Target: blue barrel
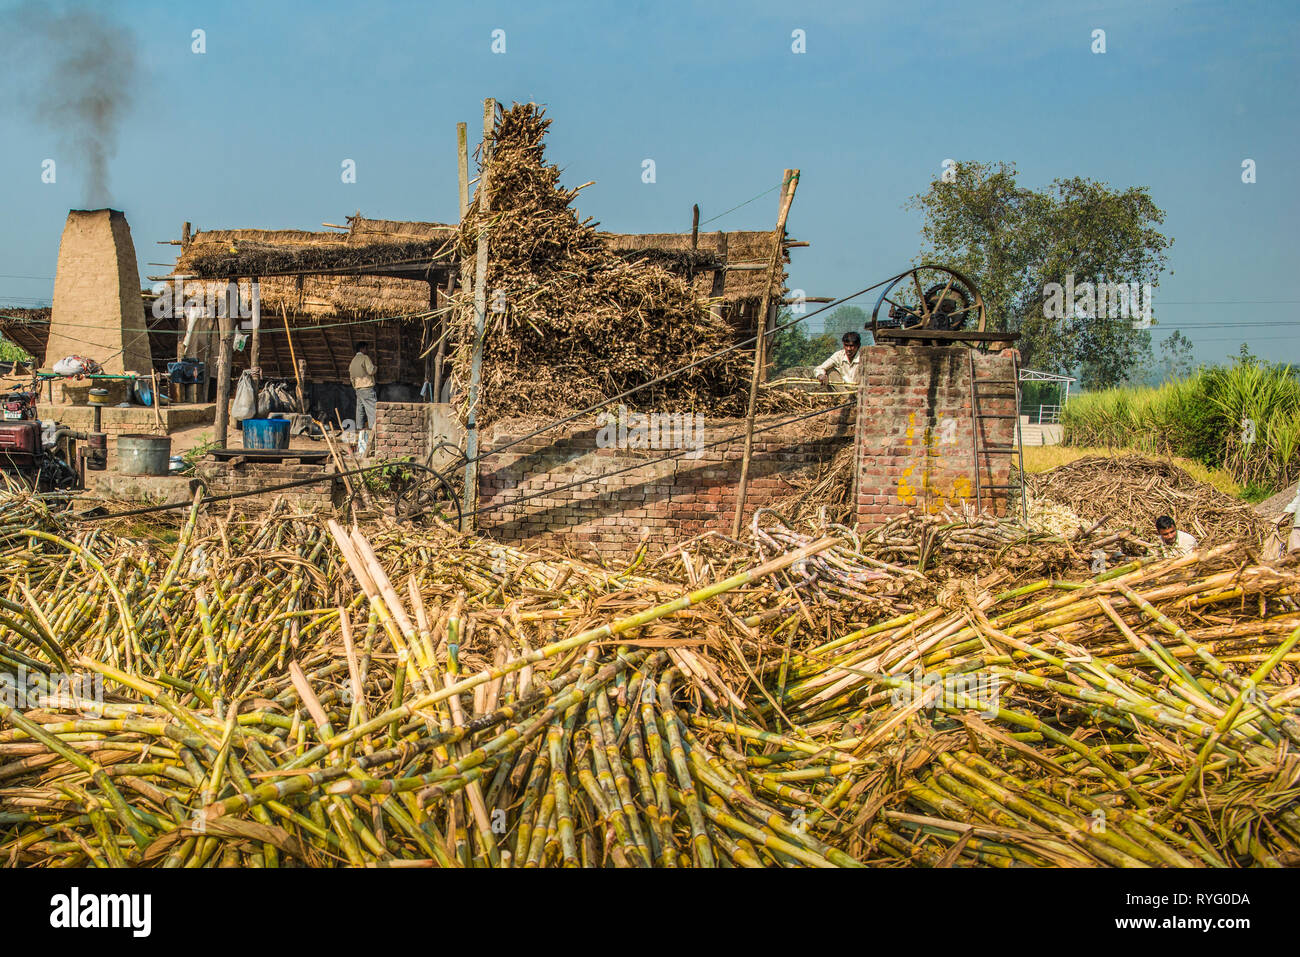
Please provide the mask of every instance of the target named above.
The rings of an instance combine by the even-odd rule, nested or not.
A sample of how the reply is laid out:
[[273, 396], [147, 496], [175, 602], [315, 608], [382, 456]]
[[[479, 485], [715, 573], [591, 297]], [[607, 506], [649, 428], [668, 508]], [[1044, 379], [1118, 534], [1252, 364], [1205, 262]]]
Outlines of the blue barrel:
[[243, 444], [244, 449], [277, 450], [289, 448], [289, 421], [284, 419], [246, 419], [242, 421]]

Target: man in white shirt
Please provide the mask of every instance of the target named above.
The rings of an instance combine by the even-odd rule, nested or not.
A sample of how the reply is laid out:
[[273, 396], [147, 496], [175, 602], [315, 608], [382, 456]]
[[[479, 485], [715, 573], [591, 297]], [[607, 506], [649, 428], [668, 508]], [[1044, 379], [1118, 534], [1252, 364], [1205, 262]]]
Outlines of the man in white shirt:
[[860, 365], [860, 335], [856, 332], [846, 332], [842, 337], [842, 349], [835, 352], [816, 369], [816, 376], [823, 385], [828, 384], [828, 373], [833, 370], [839, 374], [842, 386], [847, 387], [856, 387], [858, 380], [858, 372]]
[[1197, 547], [1197, 540], [1187, 532], [1178, 530], [1172, 517], [1165, 515], [1160, 515], [1155, 522], [1156, 529], [1160, 537], [1162, 544], [1160, 548], [1162, 557], [1182, 557], [1192, 553]]

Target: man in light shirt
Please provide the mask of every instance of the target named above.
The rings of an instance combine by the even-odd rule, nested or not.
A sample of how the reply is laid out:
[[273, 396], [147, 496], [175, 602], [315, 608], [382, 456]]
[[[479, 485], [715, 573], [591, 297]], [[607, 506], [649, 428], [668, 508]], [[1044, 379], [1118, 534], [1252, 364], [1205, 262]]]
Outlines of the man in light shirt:
[[842, 337], [842, 349], [835, 352], [816, 369], [816, 376], [823, 385], [828, 384], [828, 373], [833, 370], [839, 374], [842, 386], [855, 387], [858, 382], [858, 372], [860, 365], [860, 335], [856, 332], [846, 332]]
[[368, 428], [374, 428], [375, 422], [377, 397], [375, 387], [376, 366], [372, 358], [368, 355], [366, 343], [360, 343], [355, 348], [355, 356], [349, 367], [350, 378], [355, 391], [356, 401], [355, 423], [358, 432]]
[[1172, 516], [1162, 515], [1155, 520], [1156, 529], [1160, 537], [1162, 543], [1160, 548], [1162, 557], [1182, 557], [1192, 553], [1197, 547], [1197, 540], [1187, 532], [1178, 530]]

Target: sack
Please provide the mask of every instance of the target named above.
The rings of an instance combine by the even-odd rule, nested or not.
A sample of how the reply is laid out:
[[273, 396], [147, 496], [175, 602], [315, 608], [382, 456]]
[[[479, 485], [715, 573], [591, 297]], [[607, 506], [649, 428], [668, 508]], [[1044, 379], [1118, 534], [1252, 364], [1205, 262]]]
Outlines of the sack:
[[245, 370], [240, 377], [230, 414], [231, 418], [237, 423], [257, 416], [257, 400], [256, 391], [251, 374]]
[[102, 367], [95, 360], [80, 356], [71, 355], [59, 360], [52, 367], [55, 374], [65, 377], [81, 377], [85, 375], [97, 374], [102, 371]]

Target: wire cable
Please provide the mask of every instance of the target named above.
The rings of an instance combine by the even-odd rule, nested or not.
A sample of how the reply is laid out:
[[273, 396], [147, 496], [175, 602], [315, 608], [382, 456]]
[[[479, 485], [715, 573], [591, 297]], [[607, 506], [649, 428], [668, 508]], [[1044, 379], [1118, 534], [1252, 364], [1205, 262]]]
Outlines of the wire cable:
[[[470, 514], [476, 515], [515, 506], [539, 497], [551, 497], [559, 492], [595, 482], [624, 473], [681, 457], [689, 453], [694, 454], [736, 441], [743, 436], [743, 432], [694, 448], [682, 449], [658, 458], [641, 461], [628, 466], [564, 484], [552, 489], [546, 489], [507, 501], [478, 508]], [[816, 410], [776, 422], [754, 430], [754, 434], [759, 434], [814, 417], [850, 408], [856, 404], [856, 399], [838, 405]]]
[[[480, 453], [473, 459], [465, 458], [461, 466], [477, 462], [551, 430], [574, 421], [646, 388], [650, 387], [707, 362], [756, 343], [758, 338], [756, 334], [648, 381], [563, 418], [555, 420], [524, 436]], [[766, 335], [773, 335], [821, 313], [907, 275], [910, 269], [832, 302], [804, 316], [798, 317], [775, 327]]]

